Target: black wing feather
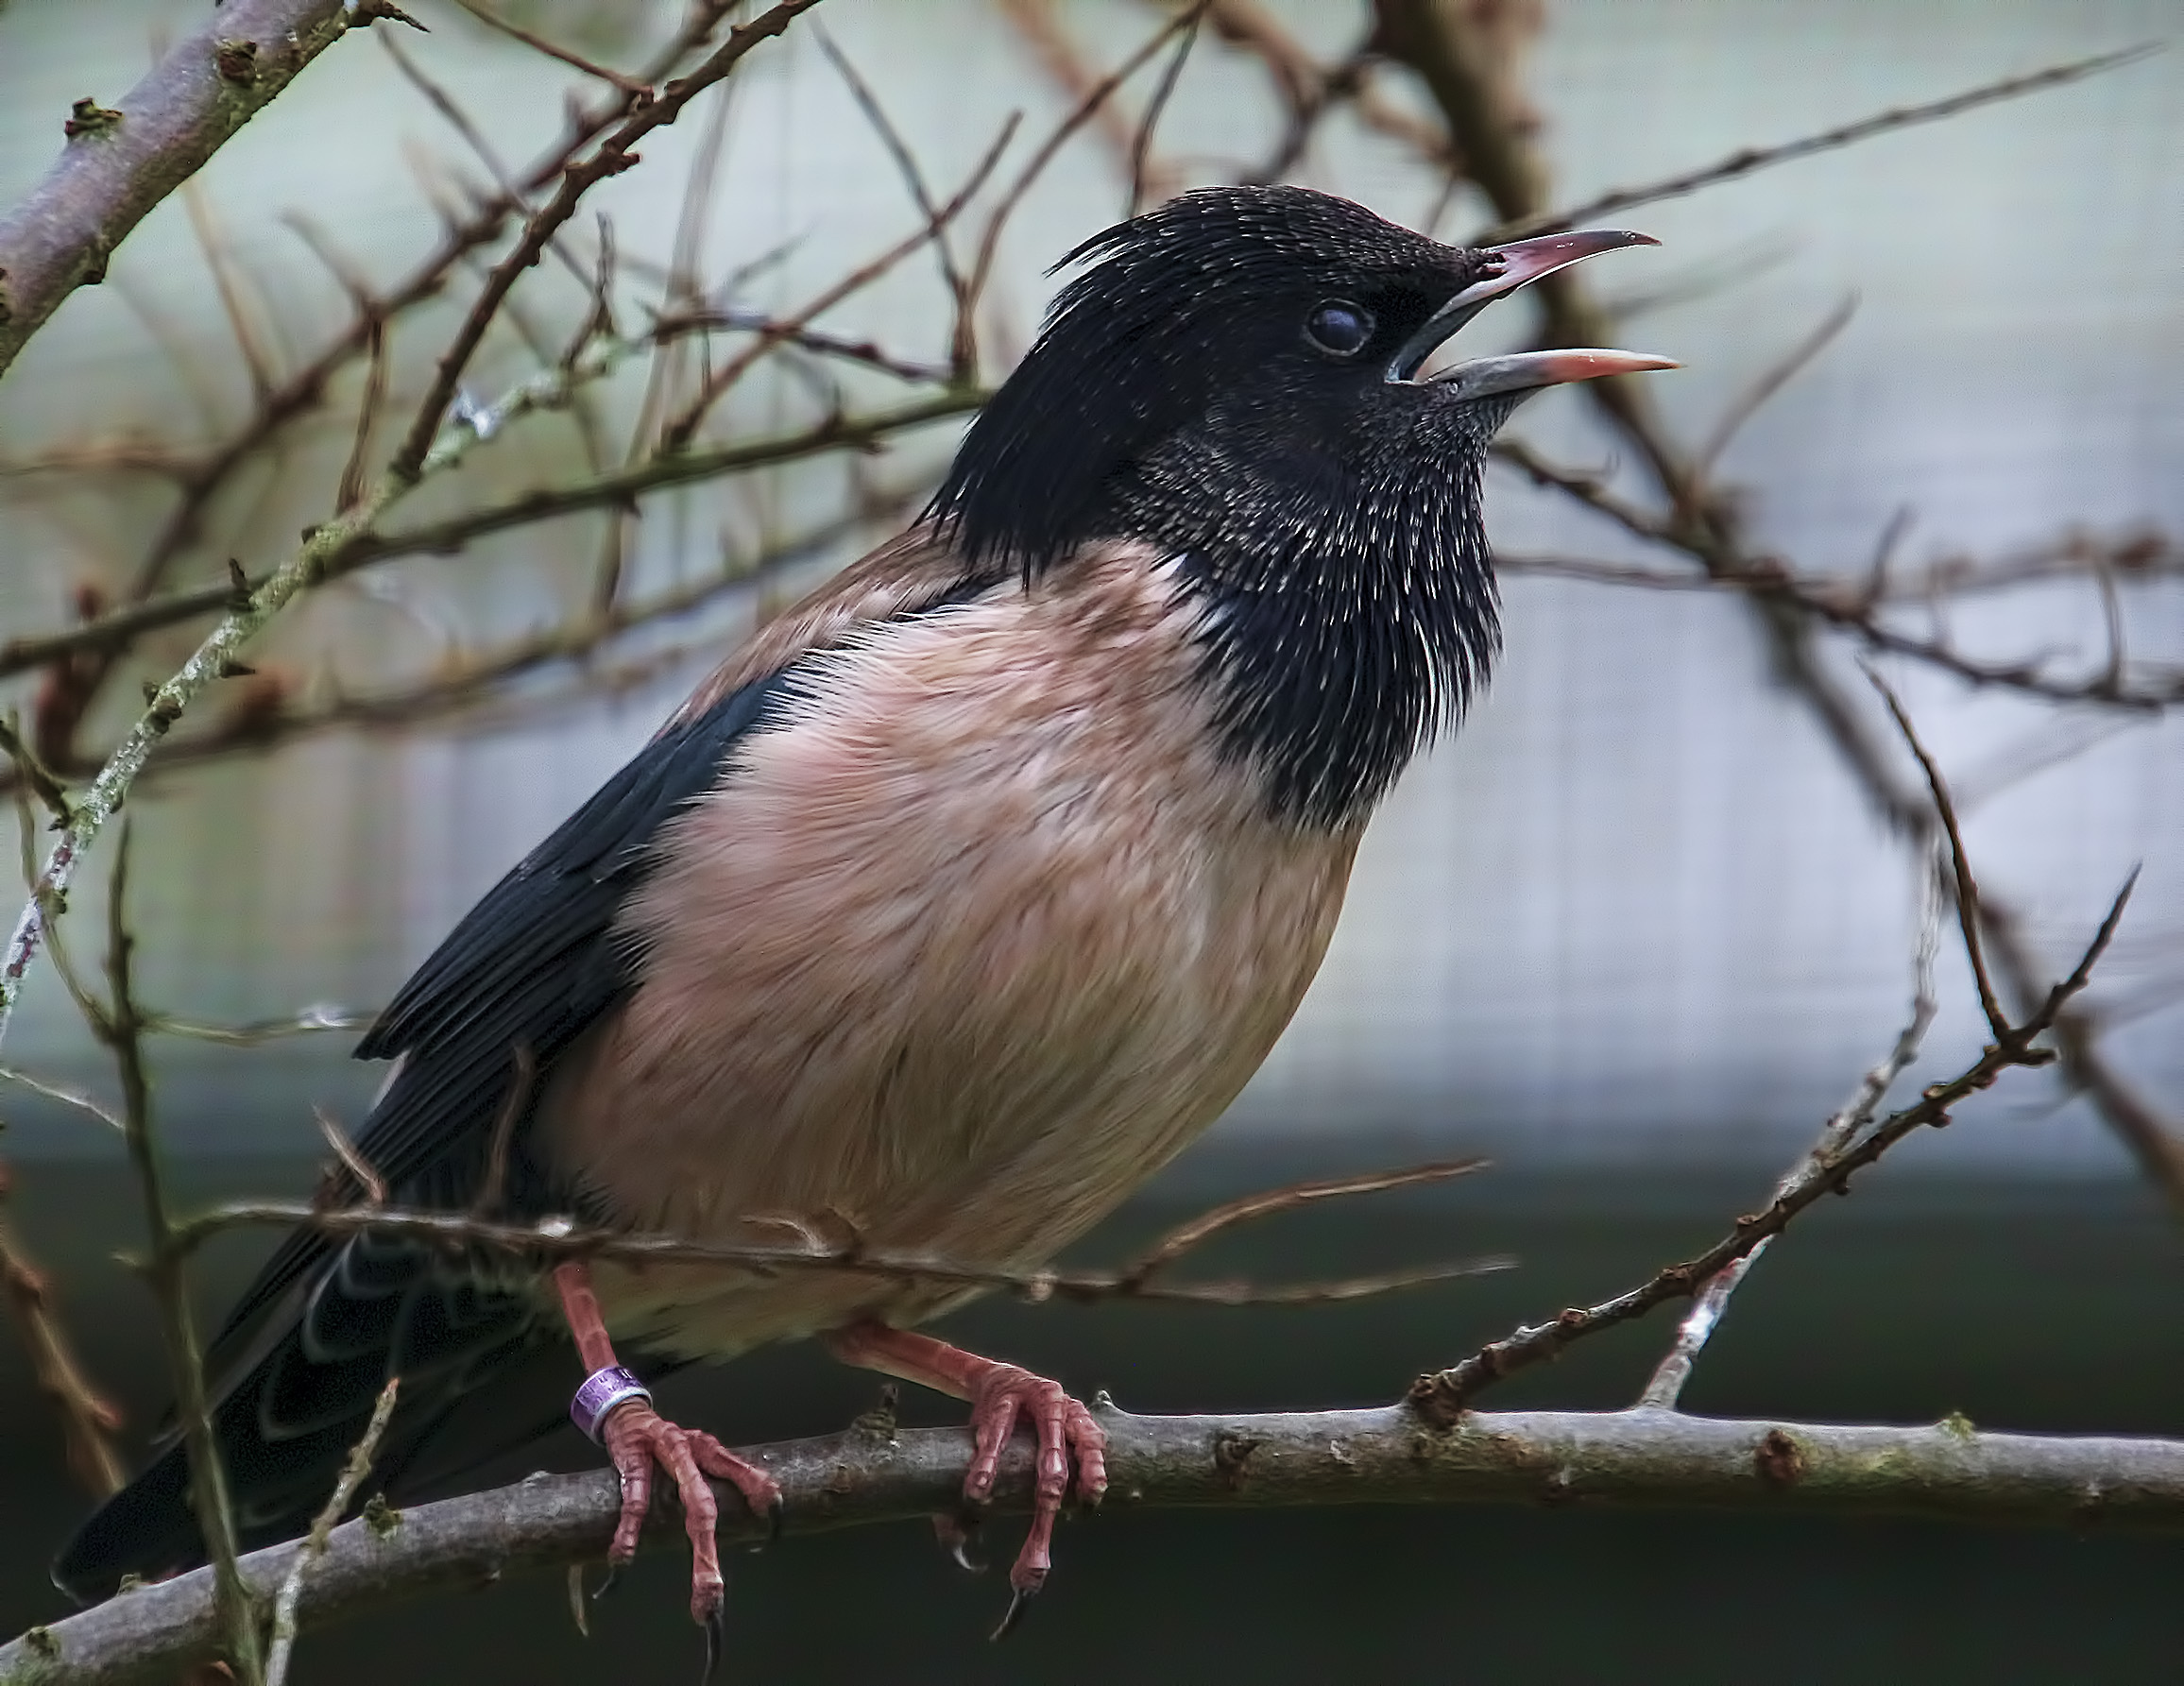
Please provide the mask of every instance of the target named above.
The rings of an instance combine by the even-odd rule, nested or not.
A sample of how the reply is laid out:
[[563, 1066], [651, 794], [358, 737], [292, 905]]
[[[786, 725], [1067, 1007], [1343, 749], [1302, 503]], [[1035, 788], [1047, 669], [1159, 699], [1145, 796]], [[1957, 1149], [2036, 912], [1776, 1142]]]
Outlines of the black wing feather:
[[[449, 1478], [479, 1454], [507, 1450], [558, 1422], [568, 1370], [558, 1325], [537, 1318], [537, 1299], [503, 1261], [458, 1258], [401, 1238], [364, 1234], [339, 1243], [302, 1228], [287, 1238], [239, 1303], [206, 1357], [215, 1391], [214, 1418], [247, 1547], [291, 1536], [309, 1524], [388, 1375], [402, 1376], [401, 1402], [378, 1459], [379, 1479]], [[478, 1197], [519, 1045], [528, 1049], [540, 1076], [633, 988], [640, 959], [615, 932], [620, 911], [652, 867], [651, 846], [669, 817], [716, 785], [727, 756], [790, 694], [793, 668], [748, 685], [655, 739], [478, 903], [398, 994], [358, 1048], [358, 1057], [404, 1059], [358, 1138], [358, 1149], [399, 1202], [463, 1209]], [[82, 1598], [105, 1594], [125, 1572], [157, 1573], [202, 1558], [202, 1544], [188, 1507], [185, 1451], [172, 1442], [144, 1473], [87, 1522], [56, 1560], [55, 1580]], [[520, 1126], [511, 1145], [503, 1211], [535, 1218], [568, 1195], [525, 1150]], [[632, 1355], [640, 1373], [673, 1367]]]
[[[724, 759], [785, 697], [791, 681], [786, 672], [741, 688], [703, 713], [655, 739], [476, 904], [395, 996], [355, 1050], [358, 1058], [404, 1060], [358, 1138], [357, 1149], [398, 1202], [461, 1208], [474, 1200], [484, 1181], [493, 1126], [513, 1078], [516, 1047], [526, 1047], [539, 1074], [625, 996], [635, 979], [636, 957], [614, 935], [620, 909], [651, 869], [650, 846], [665, 821], [716, 783]], [[326, 1238], [304, 1229], [290, 1235], [231, 1313], [207, 1357], [215, 1370], [247, 1343], [253, 1325], [328, 1253]], [[526, 1151], [520, 1136], [512, 1145], [504, 1207], [511, 1216], [537, 1217], [566, 1194]]]

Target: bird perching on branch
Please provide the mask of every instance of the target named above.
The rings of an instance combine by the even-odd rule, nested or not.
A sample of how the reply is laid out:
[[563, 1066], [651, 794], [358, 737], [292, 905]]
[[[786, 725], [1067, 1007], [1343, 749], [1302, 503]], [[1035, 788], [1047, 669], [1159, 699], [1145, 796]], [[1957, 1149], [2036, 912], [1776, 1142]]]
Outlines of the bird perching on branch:
[[[1580, 231], [1477, 250], [1442, 246], [1329, 196], [1283, 187], [1196, 191], [1087, 241], [1036, 345], [975, 423], [926, 516], [733, 652], [646, 748], [482, 900], [393, 1000], [358, 1052], [401, 1061], [357, 1145], [395, 1202], [746, 1243], [796, 1232], [1013, 1269], [1039, 1266], [1098, 1221], [1219, 1116], [1267, 1056], [1322, 962], [1366, 822], [1406, 765], [1479, 689], [1498, 647], [1497, 600], [1479, 502], [1487, 442], [1527, 395], [1552, 384], [1673, 366], [1624, 350], [1557, 349], [1424, 367], [1476, 312], [1546, 273], [1645, 236]], [[657, 1464], [679, 1490], [693, 1549], [692, 1613], [712, 1625], [723, 1600], [709, 1474], [762, 1513], [779, 1501], [767, 1473], [656, 1413], [642, 1383], [679, 1364], [811, 1336], [847, 1360], [966, 1398], [977, 1433], [965, 1500], [982, 1501], [1019, 1417], [1038, 1439], [1035, 1515], [1011, 1577], [1019, 1598], [1043, 1583], [1059, 1507], [1102, 1493], [1102, 1432], [1060, 1385], [913, 1331], [968, 1297], [961, 1286], [834, 1270], [765, 1274], [711, 1264], [569, 1262], [547, 1273], [381, 1235], [336, 1238], [294, 1233], [234, 1311], [207, 1358], [246, 1541], [303, 1531], [391, 1373], [403, 1385], [377, 1473], [397, 1492], [428, 1489], [543, 1433], [579, 1380], [573, 1417], [605, 1446], [623, 1484], [615, 1558], [633, 1553]], [[179, 1443], [83, 1525], [56, 1569], [83, 1596], [200, 1558]]]

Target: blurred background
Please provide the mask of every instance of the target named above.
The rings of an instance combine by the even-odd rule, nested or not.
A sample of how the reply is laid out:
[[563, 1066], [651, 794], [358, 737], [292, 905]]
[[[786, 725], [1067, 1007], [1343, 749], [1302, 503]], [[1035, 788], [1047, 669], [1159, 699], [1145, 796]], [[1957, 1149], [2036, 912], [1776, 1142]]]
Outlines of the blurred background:
[[[2088, 1068], [2013, 1076], [1817, 1212], [1756, 1271], [1686, 1402], [1710, 1412], [1928, 1421], [1954, 1408], [1994, 1427], [2184, 1434], [2180, 1213], [2144, 1173], [2150, 1131], [2184, 1129], [2184, 708], [2119, 707], [2100, 690], [2157, 695], [2184, 663], [2184, 207], [2175, 51], [1607, 218], [1659, 236], [1585, 277], [1620, 342], [1681, 359], [1652, 380], [1658, 434], [1710, 468], [1749, 555], [1834, 584], [1899, 637], [2039, 683], [1974, 684], [1916, 656], [1881, 656], [1963, 807], [1981, 883], [2042, 985], [2073, 962], [2124, 875], [2144, 875], [2085, 1018]], [[1606, 567], [1701, 582], [1688, 558], [1506, 467], [1489, 484], [1509, 646], [1490, 694], [1397, 792], [1367, 846], [1329, 963], [1290, 1033], [1230, 1115], [1084, 1257], [1118, 1257], [1131, 1235], [1288, 1176], [1484, 1152], [1496, 1162], [1455, 1191], [1387, 1198], [1241, 1236], [1207, 1267], [1299, 1275], [1511, 1251], [1520, 1269], [1365, 1308], [1269, 1311], [981, 1306], [964, 1337], [1146, 1411], [1380, 1402], [1515, 1321], [1617, 1291], [1716, 1235], [1887, 1050], [1907, 1013], [1923, 852], [1890, 813], [1918, 775], [1855, 666], [1864, 639], [1819, 628], [1800, 680], [1745, 592], [1637, 588], [1597, 577]], [[132, 800], [143, 994], [166, 1013], [217, 1027], [383, 1001], [470, 902], [641, 742], [739, 631], [894, 529], [930, 488], [961, 419], [893, 427], [875, 451], [826, 451], [400, 555], [337, 580], [291, 611], [250, 657], [257, 673], [180, 731]], [[1669, 1515], [1330, 1514], [1103, 1520], [1066, 1530], [1051, 1595], [999, 1649], [982, 1644], [999, 1585], [959, 1580], [920, 1534], [887, 1530], [778, 1548], [731, 1593], [748, 1679], [1369, 1678], [1413, 1667], [1470, 1679], [2176, 1679], [2173, 1544]], [[350, 358], [320, 400], [260, 426], [266, 402], [353, 315], [351, 291], [390, 295], [443, 239], [448, 219], [550, 147], [581, 77], [447, 5], [336, 48], [161, 208], [0, 383], [0, 652], [90, 611], [222, 578], [228, 556], [255, 576], [327, 516], [370, 376]], [[2179, 29], [2176, 0], [1450, 0], [1511, 94], [1506, 116], [1556, 206]], [[648, 307], [716, 312], [725, 325], [525, 420], [386, 524], [422, 532], [646, 460], [661, 418], [754, 342], [745, 328], [794, 315], [923, 219], [820, 33], [800, 23], [596, 196], [611, 224], [618, 316], [634, 330]], [[1451, 167], [1443, 118], [1403, 63], [1354, 58], [1374, 26], [1361, 3], [1216, 7], [1139, 146], [1171, 44], [1058, 151], [1001, 230], [976, 324], [982, 377], [997, 381], [1036, 330], [1049, 264], [1127, 209], [1267, 168], [1461, 240], [1501, 219]], [[1101, 77], [1170, 15], [1136, 0], [830, 0], [816, 14], [944, 200], [1022, 111], [1002, 185]], [[149, 1298], [111, 1255], [137, 1238], [117, 1141], [80, 1111], [0, 1083], [10, 1220], [139, 1437], [166, 1397]], [[436, 1605], [306, 1644], [300, 1678], [566, 1678], [611, 1655], [635, 1678], [696, 1664], [678, 1566], [653, 1561], [574, 1647], [557, 1585]], [[345, 1059], [353, 1032], [153, 1043], [165, 1135], [192, 1195], [302, 1192], [324, 1151], [312, 1106], [363, 1117], [374, 1073]], [[848, 343], [776, 347], [710, 413], [702, 446], [797, 436], [831, 417], [888, 417], [949, 391], [950, 293], [929, 248], [816, 319]], [[18, 0], [0, 9], [0, 203], [26, 193], [51, 161], [69, 103], [122, 94], [201, 0]], [[0, 1630], [60, 1608], [43, 1560], [84, 1507], [18, 1347], [0, 1339]], [[189, 622], [81, 669], [14, 671], [11, 703], [52, 766], [84, 778], [207, 623]], [[838, 1427], [871, 1399], [810, 1354], [767, 1354], [689, 1381], [683, 1406], [734, 1440]], [[586, 319], [601, 225], [576, 223], [485, 345], [469, 390], [489, 401], [552, 357]], [[1647, 465], [1581, 393], [1548, 395], [1512, 431], [1617, 498], [1663, 508]], [[43, 1081], [111, 1095], [112, 1074], [49, 967], [24, 1000], [6, 1061]], [[457, 263], [442, 294], [390, 324], [374, 463], [390, 451], [482, 270]], [[1609, 1406], [1629, 1401], [1670, 1331], [1664, 1322], [1596, 1341], [1494, 1403]], [[639, 1], [502, 0], [536, 30], [621, 67], [645, 60], [677, 14]], [[1944, 938], [1939, 1014], [1904, 1092], [1976, 1053], [1985, 1029], [1954, 936]], [[71, 897], [77, 963], [94, 971], [103, 859]], [[209, 1256], [208, 1308], [238, 1286], [263, 1239]], [[990, 183], [949, 233], [967, 266], [1002, 195]], [[1466, 345], [1518, 344], [1539, 331], [1520, 307]]]

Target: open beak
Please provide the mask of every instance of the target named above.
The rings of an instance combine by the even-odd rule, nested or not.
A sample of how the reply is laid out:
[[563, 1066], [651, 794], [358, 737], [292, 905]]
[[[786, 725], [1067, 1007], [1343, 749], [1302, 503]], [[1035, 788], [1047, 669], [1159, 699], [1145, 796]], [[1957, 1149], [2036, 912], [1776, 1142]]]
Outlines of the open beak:
[[[1412, 383], [1430, 354], [1490, 303], [1562, 268], [1601, 252], [1659, 242], [1633, 231], [1601, 230], [1551, 234], [1487, 249], [1493, 265], [1488, 275], [1453, 297], [1398, 349], [1385, 377], [1391, 383]], [[1457, 388], [1470, 399], [1612, 375], [1678, 367], [1672, 359], [1603, 348], [1534, 351], [1469, 361], [1431, 378], [1429, 384]]]

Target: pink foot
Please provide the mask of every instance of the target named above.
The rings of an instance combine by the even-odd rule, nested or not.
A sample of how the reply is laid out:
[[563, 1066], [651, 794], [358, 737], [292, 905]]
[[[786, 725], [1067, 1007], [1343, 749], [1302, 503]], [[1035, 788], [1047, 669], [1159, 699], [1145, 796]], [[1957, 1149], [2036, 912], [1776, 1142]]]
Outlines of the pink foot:
[[769, 1473], [728, 1451], [714, 1436], [668, 1422], [640, 1398], [618, 1406], [606, 1419], [600, 1435], [621, 1480], [622, 1497], [618, 1525], [609, 1549], [609, 1562], [616, 1570], [633, 1559], [651, 1502], [653, 1466], [656, 1462], [674, 1479], [692, 1553], [691, 1609], [694, 1620], [710, 1626], [720, 1611], [725, 1589], [716, 1539], [718, 1505], [707, 1475], [732, 1483], [755, 1517], [777, 1517], [781, 1500], [779, 1485]]
[[1029, 1422], [1036, 1440], [1034, 1507], [1030, 1530], [1009, 1575], [1012, 1588], [1027, 1596], [1040, 1592], [1049, 1572], [1052, 1532], [1062, 1507], [1072, 1489], [1072, 1457], [1075, 1465], [1074, 1491], [1081, 1503], [1097, 1506], [1106, 1490], [1105, 1435], [1086, 1407], [1055, 1383], [1011, 1365], [981, 1360], [986, 1371], [973, 1382], [971, 1424], [977, 1447], [964, 1479], [964, 1498], [973, 1505], [983, 1505], [991, 1496], [1000, 1456], [1013, 1433], [1019, 1413]]
[[[1036, 1442], [1032, 1525], [1009, 1575], [1015, 1597], [996, 1638], [1012, 1628], [1026, 1599], [1041, 1590], [1050, 1570], [1053, 1528], [1064, 1503], [1073, 1492], [1080, 1503], [1095, 1507], [1106, 1491], [1105, 1435], [1087, 1408], [1056, 1383], [1012, 1365], [990, 1360], [921, 1335], [866, 1321], [830, 1336], [832, 1352], [845, 1362], [882, 1371], [969, 1400], [975, 1448], [963, 1486], [966, 1503], [981, 1507], [990, 1499], [1000, 1457], [1021, 1415], [1032, 1428]], [[943, 1543], [951, 1543], [950, 1530], [942, 1529]]]

